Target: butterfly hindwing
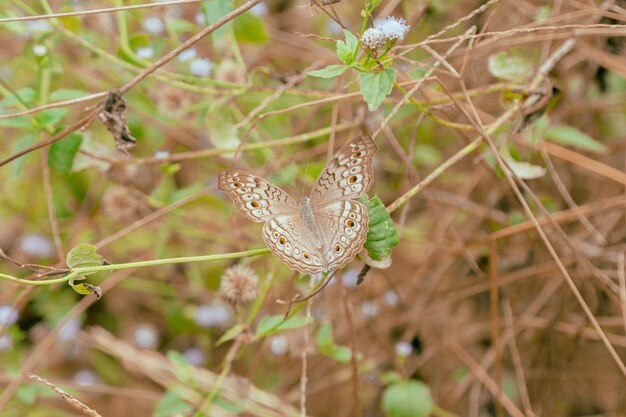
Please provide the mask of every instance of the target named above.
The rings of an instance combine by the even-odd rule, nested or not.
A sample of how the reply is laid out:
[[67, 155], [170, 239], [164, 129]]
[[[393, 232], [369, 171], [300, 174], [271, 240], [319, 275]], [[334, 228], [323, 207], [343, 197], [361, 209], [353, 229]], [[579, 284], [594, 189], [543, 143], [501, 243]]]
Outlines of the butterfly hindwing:
[[352, 200], [341, 200], [329, 204], [320, 208], [315, 211], [315, 217], [320, 229], [324, 234], [326, 257], [329, 270], [341, 268], [354, 259], [355, 256], [362, 250], [367, 238], [368, 220], [367, 208], [360, 202]]
[[225, 191], [242, 214], [249, 219], [255, 222], [259, 222], [266, 221], [278, 215], [284, 214], [293, 215], [297, 215], [298, 211], [298, 206], [294, 199], [283, 190], [259, 177], [244, 171], [234, 170], [219, 171], [218, 178], [218, 188]]
[[262, 232], [263, 238], [270, 250], [283, 262], [293, 269], [306, 274], [316, 274], [325, 269], [319, 251], [309, 243], [309, 232], [302, 220], [299, 216], [278, 216], [266, 222]]
[[323, 204], [341, 199], [354, 199], [366, 194], [373, 182], [372, 158], [377, 148], [371, 137], [364, 135], [355, 139], [346, 145], [337, 152], [320, 175], [311, 193], [311, 205]]

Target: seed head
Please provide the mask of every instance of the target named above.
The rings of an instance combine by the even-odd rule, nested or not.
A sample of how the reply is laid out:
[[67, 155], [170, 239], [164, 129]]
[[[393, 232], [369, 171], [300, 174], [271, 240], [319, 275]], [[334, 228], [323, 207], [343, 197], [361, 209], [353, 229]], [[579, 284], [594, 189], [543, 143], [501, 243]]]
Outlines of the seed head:
[[257, 297], [259, 289], [258, 286], [258, 278], [250, 266], [240, 265], [235, 265], [225, 270], [221, 280], [220, 295], [223, 300], [234, 305], [244, 304], [253, 300]]

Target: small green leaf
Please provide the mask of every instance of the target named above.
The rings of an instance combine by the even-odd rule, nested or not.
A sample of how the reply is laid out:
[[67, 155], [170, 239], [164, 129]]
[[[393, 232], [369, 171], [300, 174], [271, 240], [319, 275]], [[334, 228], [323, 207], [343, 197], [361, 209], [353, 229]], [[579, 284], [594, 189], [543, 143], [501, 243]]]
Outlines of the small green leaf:
[[573, 127], [565, 125], [556, 125], [547, 129], [544, 134], [544, 138], [553, 142], [576, 147], [585, 150], [600, 153], [608, 152], [606, 146], [585, 133]]
[[[342, 363], [349, 363], [352, 357], [352, 350], [345, 346], [336, 346], [330, 354], [328, 355], [336, 361]], [[358, 354], [357, 357], [363, 356]]]
[[263, 317], [257, 326], [255, 336], [257, 339], [286, 330], [298, 328], [304, 326], [307, 322], [305, 317], [295, 316], [289, 318], [285, 321], [283, 315], [275, 315], [273, 316], [267, 316]]
[[70, 100], [80, 98], [89, 95], [89, 92], [81, 90], [76, 89], [72, 89], [60, 88], [50, 93], [49, 98], [50, 101], [59, 101]]
[[215, 346], [218, 346], [228, 341], [233, 339], [239, 335], [243, 330], [243, 326], [240, 324], [236, 324], [228, 330], [219, 338], [215, 344]]
[[345, 38], [345, 42], [341, 40], [337, 41], [336, 45], [336, 49], [337, 55], [342, 62], [347, 65], [354, 63], [356, 56], [356, 52], [358, 44], [358, 39], [348, 30], [344, 29], [343, 31]]
[[502, 51], [491, 55], [488, 60], [488, 69], [491, 74], [496, 77], [505, 80], [519, 80], [531, 76], [533, 72], [533, 66], [525, 57], [518, 55], [510, 55], [508, 51]]
[[315, 77], [324, 78], [331, 78], [336, 77], [344, 73], [349, 67], [344, 65], [338, 65], [334, 64], [336, 65], [331, 65], [319, 70], [316, 70], [308, 72], [307, 75]]
[[381, 72], [360, 73], [360, 90], [363, 97], [367, 104], [370, 111], [376, 110], [391, 91], [396, 78], [395, 72], [391, 68], [387, 68]]
[[315, 338], [316, 343], [318, 350], [322, 353], [331, 351], [335, 347], [332, 335], [332, 326], [330, 322], [323, 322], [319, 327], [316, 333]]
[[531, 164], [527, 162], [515, 160], [511, 155], [507, 147], [503, 147], [500, 152], [501, 156], [507, 163], [510, 168], [519, 178], [524, 179], [535, 179], [543, 177], [547, 170], [543, 167]]
[[79, 294], [84, 295], [95, 294], [97, 299], [100, 299], [102, 295], [102, 291], [101, 291], [100, 287], [87, 283], [79, 283], [70, 286]]
[[390, 255], [391, 251], [399, 242], [399, 236], [394, 223], [381, 200], [376, 196], [370, 200], [364, 195], [360, 200], [368, 208], [368, 230], [367, 239], [365, 246], [370, 257], [375, 260], [380, 260], [384, 257]]
[[52, 144], [49, 149], [48, 156], [48, 164], [52, 170], [61, 173], [67, 173], [71, 171], [74, 159], [82, 141], [82, 135], [73, 133], [62, 139]]
[[[233, 8], [233, 0], [213, 0], [202, 2], [201, 9], [206, 21], [204, 25], [207, 26], [216, 22], [221, 17], [229, 13]], [[212, 32], [213, 39], [218, 40], [223, 37], [226, 32], [232, 30], [232, 21], [229, 21]]]
[[366, 9], [370, 15], [378, 6], [379, 6], [382, 0], [367, 0], [366, 3]]
[[192, 405], [188, 403], [175, 393], [170, 391], [165, 394], [157, 403], [154, 413], [154, 417], [166, 417], [188, 415], [195, 409]]
[[[35, 143], [37, 138], [36, 134], [32, 133], [28, 133], [16, 141], [11, 148], [11, 153], [14, 154], [23, 150], [27, 148]], [[12, 171], [11, 178], [15, 179], [19, 178], [23, 170], [23, 167], [29, 155], [25, 155], [15, 160], [12, 164]]]
[[428, 417], [434, 409], [434, 403], [427, 385], [419, 381], [414, 380], [410, 380], [394, 384], [387, 387], [383, 393], [381, 405], [388, 417]]
[[257, 44], [266, 42], [269, 38], [263, 21], [258, 17], [250, 13], [241, 14], [237, 19], [235, 19], [233, 24], [236, 40], [242, 42], [255, 43]]
[[53, 108], [55, 109], [44, 110], [41, 114], [39, 121], [42, 126], [53, 126], [57, 124], [64, 119], [68, 112], [67, 108]]
[[70, 250], [66, 257], [66, 262], [69, 268], [74, 268], [89, 267], [100, 266], [106, 263], [105, 259], [97, 252], [97, 248], [95, 246], [88, 244], [80, 244]]

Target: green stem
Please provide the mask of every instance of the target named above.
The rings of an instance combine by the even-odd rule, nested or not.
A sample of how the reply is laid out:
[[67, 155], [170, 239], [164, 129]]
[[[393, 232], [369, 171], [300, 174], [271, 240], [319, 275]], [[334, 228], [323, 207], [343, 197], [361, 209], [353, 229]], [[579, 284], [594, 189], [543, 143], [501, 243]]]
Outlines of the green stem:
[[266, 248], [240, 252], [236, 252], [223, 254], [196, 256], [173, 258], [156, 259], [152, 260], [99, 266], [77, 268], [73, 268], [68, 275], [60, 278], [44, 280], [27, 280], [0, 273], [0, 279], [5, 279], [27, 285], [38, 286], [49, 285], [66, 282], [71, 278], [80, 274], [88, 274], [96, 272], [129, 269], [169, 264], [224, 260], [245, 257], [263, 255], [271, 252]]

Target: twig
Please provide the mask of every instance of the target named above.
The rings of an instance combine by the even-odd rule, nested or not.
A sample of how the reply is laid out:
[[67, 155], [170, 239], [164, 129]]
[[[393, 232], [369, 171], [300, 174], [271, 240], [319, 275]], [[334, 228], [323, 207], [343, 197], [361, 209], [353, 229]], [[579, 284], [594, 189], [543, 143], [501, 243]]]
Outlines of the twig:
[[62, 399], [74, 408], [88, 416], [95, 417], [102, 417], [98, 412], [93, 409], [89, 407], [73, 396], [53, 384], [47, 380], [39, 376], [29, 372], [28, 377], [48, 387], [58, 394]]

